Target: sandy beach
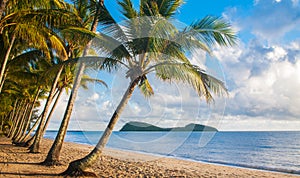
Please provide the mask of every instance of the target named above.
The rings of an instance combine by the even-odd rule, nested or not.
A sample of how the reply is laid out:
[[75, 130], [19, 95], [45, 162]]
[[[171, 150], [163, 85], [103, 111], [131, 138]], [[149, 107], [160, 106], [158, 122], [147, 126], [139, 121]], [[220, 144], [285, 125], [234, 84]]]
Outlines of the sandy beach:
[[[92, 171], [96, 172], [99, 177], [202, 177], [206, 178], [213, 177], [227, 177], [235, 178], [246, 177], [275, 178], [300, 177], [297, 175], [257, 170], [210, 164], [175, 159], [143, 154], [111, 149], [106, 149], [103, 156], [99, 159], [98, 163], [92, 167]], [[89, 152], [94, 147], [90, 146], [72, 143], [65, 143], [61, 155], [61, 161], [62, 165], [50, 167], [39, 165], [38, 163], [44, 160], [46, 154], [51, 146], [52, 141], [47, 139], [43, 140], [41, 148], [42, 152], [37, 154], [28, 153], [27, 148], [12, 145], [10, 140], [4, 137], [0, 137], [0, 177], [61, 177], [57, 175], [65, 170], [69, 162], [76, 159], [81, 158]]]

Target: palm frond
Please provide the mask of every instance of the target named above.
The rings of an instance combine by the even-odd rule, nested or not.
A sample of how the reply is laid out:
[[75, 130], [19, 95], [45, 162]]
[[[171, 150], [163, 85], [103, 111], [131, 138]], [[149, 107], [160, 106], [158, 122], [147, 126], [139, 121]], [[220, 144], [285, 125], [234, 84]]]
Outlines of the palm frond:
[[15, 57], [9, 61], [7, 65], [10, 66], [19, 66], [19, 67], [26, 64], [31, 60], [36, 60], [40, 59], [44, 57], [43, 53], [39, 50], [30, 50], [32, 51], [28, 51], [21, 54]]
[[93, 41], [92, 45], [96, 47], [100, 53], [104, 53], [108, 54], [109, 59], [110, 58], [123, 59], [127, 59], [131, 57], [131, 56], [125, 45], [120, 41], [110, 36], [103, 33], [99, 33], [93, 40]]
[[159, 7], [159, 11], [162, 16], [166, 18], [170, 18], [170, 17], [174, 16], [179, 7], [183, 4], [183, 1], [181, 0], [158, 0], [157, 3]]
[[26, 22], [29, 23], [36, 22], [40, 22], [41, 25], [47, 24], [47, 26], [51, 28], [55, 28], [59, 29], [64, 26], [76, 26], [74, 25], [80, 26], [81, 24], [81, 19], [75, 14], [74, 13], [64, 9], [49, 9], [51, 10], [45, 9], [37, 9], [39, 10], [29, 11], [25, 11], [21, 13], [19, 17], [20, 21]]
[[185, 30], [178, 32], [174, 37], [173, 41], [174, 41], [181, 45], [182, 49], [186, 51], [194, 51], [200, 49], [201, 49], [206, 52], [211, 53], [211, 49], [210, 48], [206, 43], [199, 40], [190, 35], [190, 32], [186, 32]]
[[56, 53], [59, 57], [60, 59], [65, 60], [68, 58], [67, 51], [66, 53], [66, 48], [64, 43], [56, 34], [52, 33], [48, 38], [49, 41], [51, 45], [51, 48], [56, 51]]
[[48, 46], [46, 42], [44, 34], [36, 25], [32, 24], [18, 24], [15, 28], [13, 33], [16, 35], [16, 38], [24, 40], [32, 46], [34, 46], [42, 51], [46, 54], [49, 59], [50, 57]]
[[157, 1], [149, 0], [141, 0], [140, 5], [140, 15], [143, 16], [159, 16], [167, 18], [174, 16], [179, 7], [183, 4], [183, 1], [181, 0], [155, 0]]
[[39, 75], [35, 73], [22, 71], [17, 71], [15, 72], [11, 72], [7, 77], [8, 80], [12, 80], [19, 83], [37, 83], [39, 78]]
[[96, 37], [97, 35], [97, 34], [85, 28], [74, 26], [69, 26], [69, 27], [62, 29], [60, 32], [65, 39], [71, 43], [77, 46], [81, 45], [79, 46], [85, 47], [89, 41], [90, 41]]
[[206, 17], [199, 21], [197, 21], [191, 24], [185, 31], [186, 34], [187, 32], [190, 36], [195, 38], [200, 41], [205, 43], [208, 47], [210, 47], [217, 44], [223, 46], [231, 46], [236, 44], [237, 38], [234, 31], [232, 30], [231, 25], [222, 19], [222, 18], [210, 16], [206, 16]]
[[41, 8], [48, 9], [50, 8], [50, 4], [49, 1], [39, 0], [29, 0], [31, 1], [25, 0], [8, 0], [6, 6], [9, 7], [9, 11], [17, 11], [27, 9]]
[[107, 89], [108, 87], [108, 86], [105, 81], [104, 81], [100, 79], [92, 78], [86, 75], [85, 74], [82, 78], [82, 84], [86, 83], [87, 82], [94, 82], [98, 84], [100, 84], [106, 87]]
[[118, 3], [121, 7], [122, 8], [121, 11], [122, 14], [129, 19], [136, 18], [138, 16], [138, 12], [135, 10], [131, 1], [132, 0], [121, 0], [123, 1], [118, 1]]
[[127, 68], [129, 68], [129, 66], [128, 66], [124, 63], [122, 61], [107, 57], [89, 56], [84, 56], [86, 57], [71, 58], [58, 64], [51, 66], [53, 67], [48, 68], [46, 72], [45, 71], [45, 76], [49, 75], [54, 74], [59, 70], [61, 66], [75, 65], [81, 62], [85, 63], [86, 67], [98, 70], [100, 69], [103, 70], [112, 71], [112, 70], [117, 68], [118, 65], [122, 65], [126, 67]]
[[155, 69], [157, 77], [163, 80], [182, 82], [188, 84], [192, 87], [193, 87], [200, 97], [205, 97], [206, 101], [209, 103], [213, 101], [214, 101], [212, 94], [213, 93], [219, 96], [226, 94], [227, 94], [227, 90], [223, 82], [214, 77], [213, 77], [209, 75], [203, 70], [196, 66], [184, 63], [173, 62], [169, 61], [171, 62], [165, 62], [155, 66]]
[[145, 97], [149, 97], [155, 94], [154, 93], [154, 92], [146, 76], [144, 76], [146, 75], [142, 76], [142, 78], [138, 86], [139, 86], [139, 88], [142, 93]]

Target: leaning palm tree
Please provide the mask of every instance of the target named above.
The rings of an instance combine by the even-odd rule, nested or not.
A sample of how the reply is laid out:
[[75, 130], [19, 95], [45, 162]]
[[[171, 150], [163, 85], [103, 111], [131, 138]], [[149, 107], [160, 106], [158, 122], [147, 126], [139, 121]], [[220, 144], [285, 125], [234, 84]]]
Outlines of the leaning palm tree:
[[180, 0], [169, 0], [165, 1], [155, 0], [140, 0], [140, 11], [134, 10], [131, 0], [124, 0], [119, 2], [122, 9], [122, 13], [128, 20], [119, 25], [114, 23], [106, 23], [100, 38], [96, 40], [95, 44], [100, 44], [100, 51], [108, 56], [103, 60], [102, 67], [105, 68], [117, 64], [125, 67], [127, 71], [125, 76], [130, 79], [129, 85], [116, 109], [113, 114], [108, 125], [99, 141], [95, 147], [88, 155], [81, 159], [71, 162], [63, 175], [79, 176], [80, 175], [92, 175], [85, 170], [97, 161], [110, 137], [114, 127], [137, 85], [145, 96], [150, 96], [154, 94], [150, 83], [147, 78], [148, 73], [155, 72], [157, 78], [164, 81], [181, 82], [190, 85], [198, 94], [200, 98], [204, 97], [208, 103], [213, 101], [213, 93], [217, 95], [223, 95], [227, 93], [226, 89], [223, 82], [214, 77], [209, 75], [202, 69], [190, 63], [187, 54], [194, 50], [200, 49], [209, 52], [213, 45], [230, 46], [235, 44], [236, 37], [229, 24], [222, 19], [208, 16], [201, 20], [197, 21], [185, 28], [181, 28], [174, 23], [171, 18], [175, 13], [178, 8], [183, 2]]
[[[30, 148], [30, 153], [35, 153], [39, 152], [39, 146], [42, 138], [44, 134], [44, 129], [49, 109], [52, 102], [54, 98], [55, 91], [57, 90], [57, 84], [59, 80], [59, 78], [64, 68], [62, 64], [57, 70], [56, 76], [52, 84], [51, 91], [49, 92], [49, 96], [45, 105], [41, 120], [38, 128], [36, 134], [34, 141]], [[55, 9], [53, 10], [60, 10], [58, 11], [68, 10], [68, 12], [73, 14], [73, 19], [76, 19], [75, 23], [72, 19], [69, 21], [65, 21], [64, 24], [59, 24], [56, 26], [54, 26], [55, 32], [56, 30], [58, 37], [59, 35], [62, 42], [64, 38], [64, 51], [69, 54], [68, 55], [65, 59], [61, 57], [60, 58], [60, 59], [65, 60], [71, 57], [72, 53], [71, 46], [73, 43], [68, 38], [67, 41], [63, 33], [61, 32], [72, 27], [80, 29], [83, 25], [80, 18], [77, 15], [73, 10], [71, 6], [66, 5], [66, 2], [61, 10], [61, 8]]]
[[[86, 29], [72, 28], [72, 27], [68, 30], [65, 31], [65, 32], [76, 36], [73, 39], [73, 43], [79, 36], [83, 41], [82, 34], [85, 37], [93, 37], [97, 36], [95, 32], [96, 32], [99, 20], [104, 20], [104, 18], [100, 16], [100, 13], [103, 12], [103, 5], [104, 1], [102, 0], [97, 1], [97, 0], [86, 1], [84, 0], [73, 0], [76, 11], [82, 20], [85, 25]], [[49, 151], [45, 160], [42, 164], [47, 165], [52, 165], [59, 164], [59, 159], [60, 153], [70, 120], [73, 107], [77, 94], [82, 79], [86, 64], [82, 62], [79, 62], [78, 72], [77, 72], [73, 87], [69, 99], [68, 104], [57, 135]], [[88, 43], [82, 42], [80, 43], [86, 44], [83, 50], [81, 49], [79, 53], [83, 56], [87, 56], [89, 49], [90, 51], [91, 44], [88, 39]], [[67, 60], [70, 61], [72, 60]]]

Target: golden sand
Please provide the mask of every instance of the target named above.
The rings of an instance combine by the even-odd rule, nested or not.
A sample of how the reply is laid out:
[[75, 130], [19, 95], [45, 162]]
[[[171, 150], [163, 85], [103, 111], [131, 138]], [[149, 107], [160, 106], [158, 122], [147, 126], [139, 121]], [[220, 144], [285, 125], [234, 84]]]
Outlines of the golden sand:
[[[300, 176], [296, 175], [265, 171], [210, 164], [175, 159], [149, 155], [111, 149], [106, 149], [103, 155], [95, 165], [91, 169], [99, 175], [99, 177], [203, 177], [207, 178], [211, 177], [236, 178], [244, 177], [247, 178], [251, 177], [266, 178], [275, 178], [300, 177]], [[86, 155], [94, 147], [90, 146], [72, 143], [64, 143], [63, 149], [60, 157], [62, 165], [49, 167], [40, 165], [38, 163], [43, 161], [47, 153], [51, 146], [52, 141], [47, 139], [42, 140], [41, 153], [36, 154], [28, 153], [27, 148], [12, 145], [10, 140], [4, 137], [0, 137], [0, 177], [59, 177], [58, 174], [64, 171], [67, 167], [69, 162], [82, 157]]]

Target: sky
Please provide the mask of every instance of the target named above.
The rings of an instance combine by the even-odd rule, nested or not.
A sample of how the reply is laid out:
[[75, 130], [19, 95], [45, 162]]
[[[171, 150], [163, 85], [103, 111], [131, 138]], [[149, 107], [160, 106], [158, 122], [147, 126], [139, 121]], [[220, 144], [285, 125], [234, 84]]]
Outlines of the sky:
[[[213, 53], [210, 57], [202, 51], [194, 52], [191, 56], [191, 61], [206, 70], [211, 74], [224, 81], [229, 92], [227, 97], [220, 98], [216, 97], [215, 103], [207, 105], [203, 99], [199, 99], [196, 93], [187, 86], [182, 84], [164, 83], [156, 79], [154, 75], [150, 75], [149, 79], [154, 88], [155, 96], [145, 99], [137, 88], [123, 113], [115, 129], [119, 129], [128, 121], [139, 121], [151, 123], [162, 127], [181, 126], [191, 123], [197, 123], [213, 126], [222, 131], [265, 131], [288, 130], [300, 130], [300, 31], [300, 0], [212, 0], [208, 1], [186, 0], [184, 5], [178, 11], [176, 19], [183, 24], [189, 25], [194, 21], [208, 15], [219, 16], [230, 22], [237, 33], [239, 40], [236, 46], [227, 48], [217, 46], [213, 48]], [[90, 84], [88, 90], [80, 89], [69, 126], [69, 130], [103, 130], [106, 126], [118, 103], [128, 85], [129, 81], [124, 78], [124, 70], [117, 71], [111, 74], [91, 70], [87, 72], [90, 76], [105, 79], [110, 87], [106, 88], [98, 84]], [[54, 115], [48, 129], [58, 129], [68, 98], [65, 94]], [[118, 12], [119, 8], [115, 1], [104, 1], [107, 7], [118, 21], [122, 21], [122, 17]]]

